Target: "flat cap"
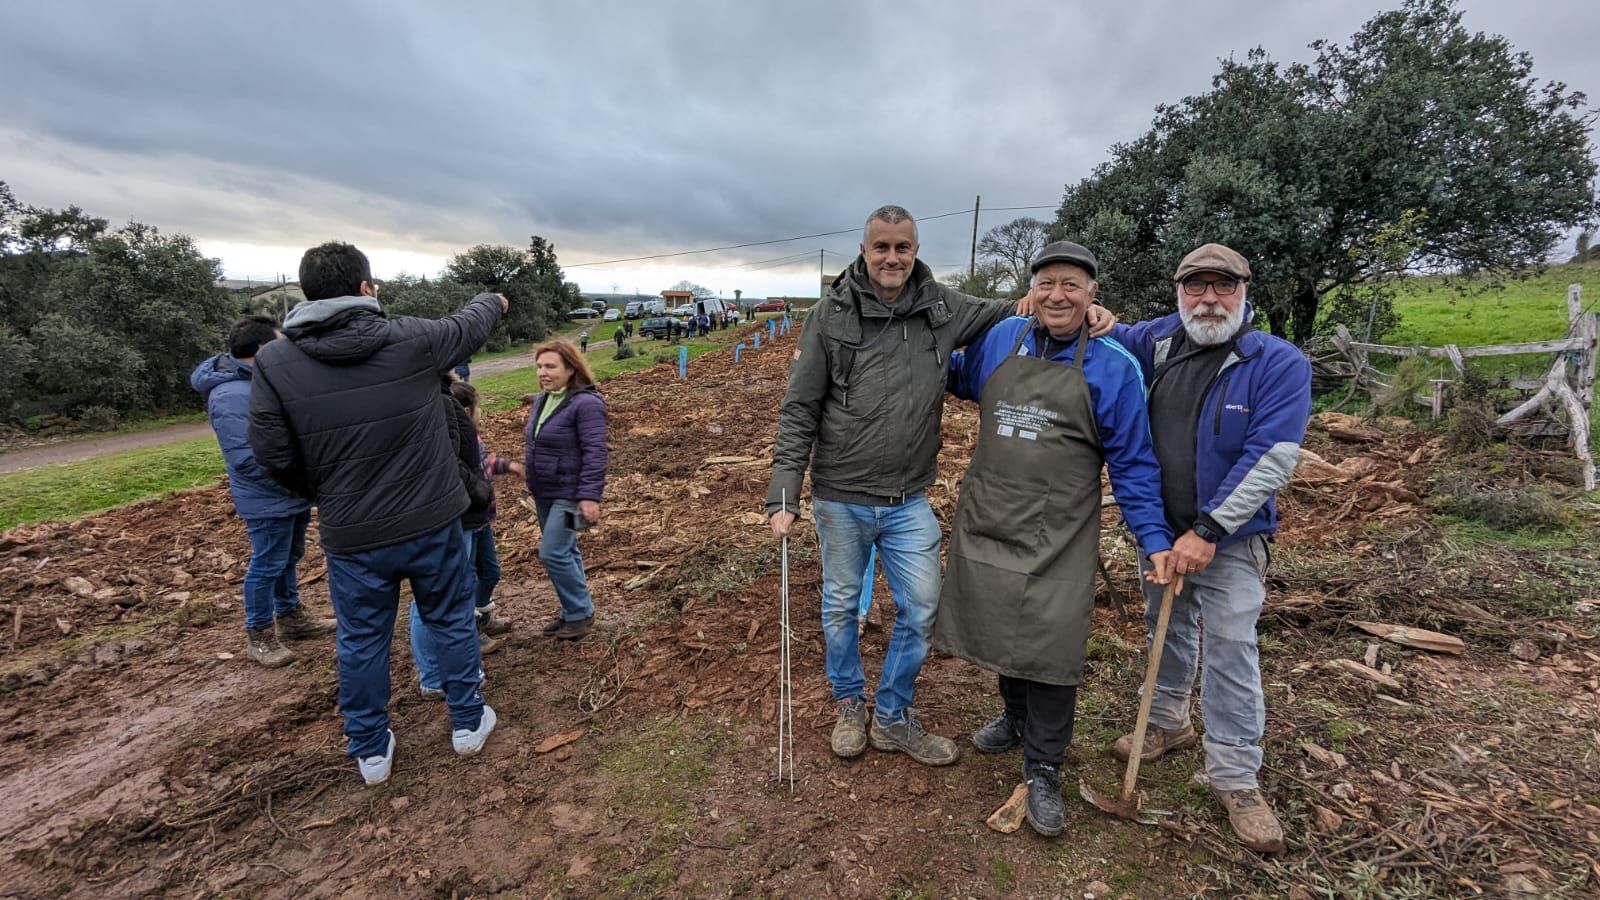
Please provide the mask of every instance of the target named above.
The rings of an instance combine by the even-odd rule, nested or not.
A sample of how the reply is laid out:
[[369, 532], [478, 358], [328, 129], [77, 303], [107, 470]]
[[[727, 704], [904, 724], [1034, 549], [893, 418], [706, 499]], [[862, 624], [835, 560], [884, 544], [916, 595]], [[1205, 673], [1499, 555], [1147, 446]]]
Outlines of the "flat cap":
[[1250, 266], [1243, 256], [1226, 246], [1216, 243], [1208, 243], [1194, 250], [1184, 257], [1178, 266], [1174, 281], [1181, 281], [1195, 273], [1205, 271], [1213, 271], [1228, 275], [1242, 281], [1248, 281], [1251, 274]]
[[1068, 241], [1058, 241], [1046, 245], [1033, 260], [1030, 267], [1030, 274], [1036, 273], [1044, 266], [1053, 263], [1068, 263], [1084, 268], [1092, 278], [1097, 278], [1098, 263], [1094, 254], [1082, 245]]

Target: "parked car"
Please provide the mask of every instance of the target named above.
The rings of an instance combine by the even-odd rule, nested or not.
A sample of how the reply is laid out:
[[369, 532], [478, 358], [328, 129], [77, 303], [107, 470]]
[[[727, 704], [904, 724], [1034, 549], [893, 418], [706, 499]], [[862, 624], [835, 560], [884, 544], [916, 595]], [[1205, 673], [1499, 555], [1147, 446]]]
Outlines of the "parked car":
[[624, 311], [624, 317], [627, 319], [634, 319], [646, 314], [644, 310], [644, 303], [641, 301], [631, 301], [626, 304]]
[[622, 316], [621, 311], [613, 307], [605, 310], [603, 314], [603, 321], [610, 322], [621, 320]]
[[590, 306], [598, 312], [604, 314], [608, 309], [606, 302], [602, 300], [590, 300]]
[[591, 307], [580, 307], [572, 310], [569, 314], [569, 319], [594, 319], [600, 317], [600, 313]]
[[681, 331], [683, 326], [673, 319], [666, 317], [653, 317], [644, 320], [637, 326], [637, 334], [643, 339], [665, 339]]
[[781, 300], [768, 300], [754, 306], [752, 311], [758, 313], [769, 312], [783, 312], [785, 309], [785, 301]]
[[671, 311], [672, 315], [678, 317], [685, 317], [694, 314], [694, 306], [691, 302], [690, 304], [683, 304], [676, 307]]

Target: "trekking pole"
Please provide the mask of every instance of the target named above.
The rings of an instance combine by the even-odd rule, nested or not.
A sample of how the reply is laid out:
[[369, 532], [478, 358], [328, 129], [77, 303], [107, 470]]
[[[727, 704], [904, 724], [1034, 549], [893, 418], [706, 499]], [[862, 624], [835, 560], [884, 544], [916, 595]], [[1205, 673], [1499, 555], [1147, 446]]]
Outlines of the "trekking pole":
[[[779, 729], [778, 742], [778, 781], [783, 782], [785, 757], [788, 761], [789, 786], [792, 794], [794, 790], [794, 753], [791, 664], [790, 648], [791, 644], [788, 549], [788, 536], [786, 532], [781, 538], [780, 635], [780, 658], [778, 716]], [[786, 489], [781, 494], [781, 511], [787, 514]]]

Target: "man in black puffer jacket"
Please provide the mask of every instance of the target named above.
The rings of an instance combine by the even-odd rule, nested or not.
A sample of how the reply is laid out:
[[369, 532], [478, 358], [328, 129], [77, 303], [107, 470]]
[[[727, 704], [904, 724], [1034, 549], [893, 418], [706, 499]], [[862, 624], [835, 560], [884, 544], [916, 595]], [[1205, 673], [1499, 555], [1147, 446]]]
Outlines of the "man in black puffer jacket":
[[442, 319], [386, 318], [379, 308], [367, 257], [351, 244], [328, 243], [307, 251], [300, 264], [300, 282], [309, 302], [295, 308], [284, 322], [285, 339], [266, 345], [258, 352], [250, 406], [249, 440], [258, 464], [279, 482], [316, 503], [332, 601], [336, 615], [340, 695], [349, 752], [368, 785], [388, 778], [395, 745], [388, 718], [390, 647], [401, 581], [409, 579], [423, 621], [437, 645], [457, 754], [470, 755], [481, 749], [497, 718], [479, 691], [480, 656], [473, 616], [474, 581], [460, 519], [469, 506], [441, 398], [440, 376], [484, 344], [508, 305], [501, 295], [481, 294], [455, 314]]

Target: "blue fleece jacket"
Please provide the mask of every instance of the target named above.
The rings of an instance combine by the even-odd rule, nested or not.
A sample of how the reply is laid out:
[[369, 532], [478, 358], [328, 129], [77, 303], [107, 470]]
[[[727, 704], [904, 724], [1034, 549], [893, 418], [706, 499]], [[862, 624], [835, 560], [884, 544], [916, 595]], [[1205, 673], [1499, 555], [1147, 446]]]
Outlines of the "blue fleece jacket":
[[[1254, 534], [1276, 531], [1275, 492], [1289, 482], [1298, 460], [1311, 409], [1311, 364], [1291, 342], [1250, 329], [1241, 336], [1204, 395], [1196, 438], [1196, 485], [1199, 514], [1210, 518], [1225, 536], [1217, 544], [1224, 547]], [[1184, 328], [1176, 313], [1132, 326], [1118, 324], [1111, 336], [1138, 359], [1147, 384], [1168, 356], [1175, 336]]]
[[[1146, 555], [1171, 549], [1173, 537], [1165, 520], [1161, 498], [1160, 475], [1151, 440], [1145, 394], [1138, 363], [1119, 345], [1104, 338], [1088, 341], [1083, 367], [1112, 488], [1123, 516]], [[998, 323], [973, 345], [952, 355], [949, 389], [955, 396], [977, 401], [987, 381], [1006, 358], [1019, 333], [1030, 325], [1031, 318], [1013, 317]], [[1018, 350], [1018, 355], [1036, 355], [1040, 331], [1032, 328]], [[1076, 356], [1076, 338], [1049, 358], [1055, 362], [1071, 364]]]
[[191, 373], [190, 385], [205, 398], [209, 419], [223, 453], [232, 497], [238, 514], [242, 519], [260, 519], [293, 516], [309, 509], [310, 503], [290, 493], [267, 475], [256, 463], [247, 436], [252, 367], [228, 354], [219, 354], [201, 362]]

